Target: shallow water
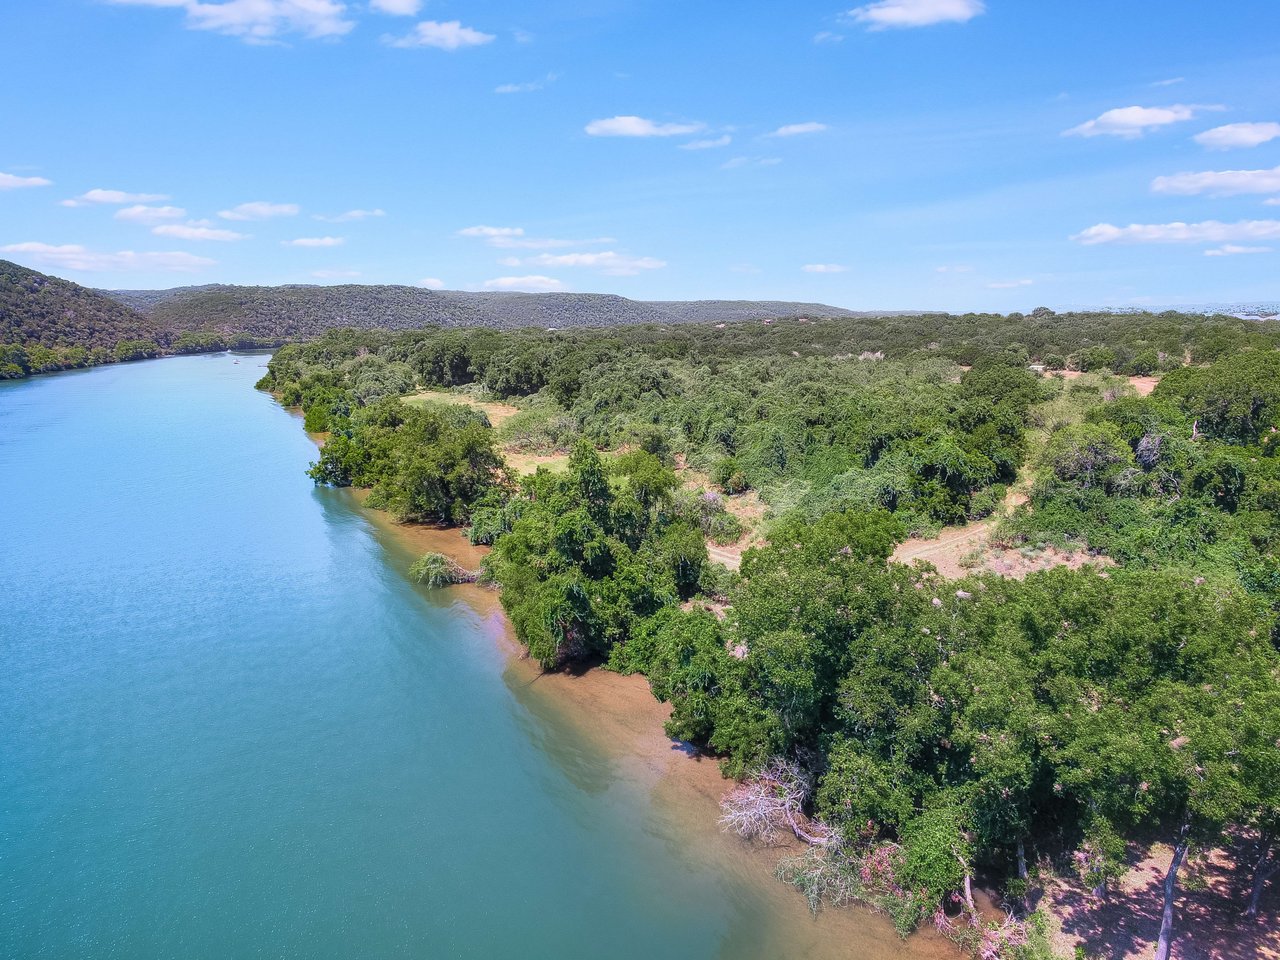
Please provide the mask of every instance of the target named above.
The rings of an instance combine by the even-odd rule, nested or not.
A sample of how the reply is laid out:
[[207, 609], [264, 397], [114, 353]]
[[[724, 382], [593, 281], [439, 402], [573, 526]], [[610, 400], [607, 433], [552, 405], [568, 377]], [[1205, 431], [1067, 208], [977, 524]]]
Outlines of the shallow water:
[[0, 385], [0, 957], [224, 958], [237, 957], [907, 957], [924, 948], [899, 944], [879, 921], [860, 914], [814, 923], [789, 891], [756, 875], [706, 823], [687, 830], [689, 793], [674, 788], [667, 770], [615, 750], [527, 677], [513, 674], [485, 616], [450, 595], [413, 587], [403, 574], [412, 554], [396, 546], [347, 492], [315, 489], [303, 472], [316, 453], [295, 417], [252, 388], [265, 357], [217, 355], [127, 364]]

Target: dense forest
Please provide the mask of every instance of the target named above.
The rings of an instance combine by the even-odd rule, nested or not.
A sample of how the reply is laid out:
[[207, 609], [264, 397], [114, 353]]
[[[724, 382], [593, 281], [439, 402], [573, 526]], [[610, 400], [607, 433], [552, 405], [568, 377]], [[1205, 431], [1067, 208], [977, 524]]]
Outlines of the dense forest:
[[112, 361], [123, 355], [155, 355], [155, 331], [150, 322], [136, 312], [103, 295], [63, 280], [49, 276], [0, 260], [0, 379]]
[[339, 327], [367, 329], [413, 329], [429, 325], [501, 329], [536, 327], [562, 329], [813, 316], [854, 316], [853, 312], [821, 304], [768, 301], [690, 301], [642, 302], [605, 294], [439, 291], [406, 285], [288, 285], [268, 287], [215, 285], [155, 291], [101, 291], [163, 324], [185, 329], [195, 324], [207, 329], [242, 330], [263, 337], [307, 339]]
[[211, 331], [197, 323], [171, 325], [147, 316], [101, 292], [0, 260], [0, 379], [19, 379], [29, 375], [130, 360], [145, 359], [170, 354], [218, 351], [233, 348], [248, 349], [278, 345], [284, 338], [259, 338], [239, 332]]
[[[714, 754], [737, 784], [724, 803], [724, 825], [758, 841], [794, 834], [807, 846], [778, 869], [815, 904], [865, 903], [887, 913], [904, 933], [928, 922], [982, 957], [1046, 957], [1046, 917], [1037, 905], [1048, 871], [1103, 899], [1120, 882], [1131, 847], [1161, 839], [1171, 848], [1157, 956], [1169, 956], [1182, 875], [1213, 849], [1230, 850], [1250, 876], [1237, 911], [1253, 915], [1280, 863], [1273, 837], [1280, 826], [1280, 457], [1280, 324], [1175, 314], [1057, 314], [1041, 308], [1028, 316], [946, 316], [674, 326], [554, 333], [475, 330], [340, 331], [277, 351], [260, 386], [305, 409], [307, 429], [328, 434], [312, 476], [319, 482], [372, 487], [372, 502], [406, 520], [466, 525], [473, 541], [493, 545], [480, 575], [497, 586], [518, 638], [548, 670], [583, 661], [646, 675], [656, 697], [673, 704], [668, 733]], [[1058, 549], [1089, 561], [1012, 578], [979, 571], [947, 581], [930, 564], [893, 562], [896, 544], [987, 517], [1009, 549]], [[739, 538], [747, 499], [765, 508], [738, 571], [713, 561], [708, 546]], [[972, 893], [976, 881], [999, 889], [1005, 918], [982, 917]], [[431, 584], [457, 579], [442, 558], [429, 555], [414, 569]], [[1148, 397], [1123, 377], [1162, 376]], [[485, 401], [504, 401], [505, 421], [494, 428]]]
[[537, 327], [548, 329], [685, 323], [808, 316], [853, 317], [853, 312], [821, 304], [768, 301], [691, 301], [646, 303], [600, 294], [438, 291], [395, 285], [289, 285], [270, 287], [213, 285], [157, 290], [93, 290], [0, 260], [0, 379], [162, 355], [277, 346], [287, 340], [306, 341], [338, 328], [398, 330], [435, 326], [502, 329]]

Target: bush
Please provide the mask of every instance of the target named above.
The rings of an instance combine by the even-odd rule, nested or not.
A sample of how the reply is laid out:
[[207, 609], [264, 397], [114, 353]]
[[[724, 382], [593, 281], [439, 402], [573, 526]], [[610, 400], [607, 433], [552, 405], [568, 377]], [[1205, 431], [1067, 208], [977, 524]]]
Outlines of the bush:
[[454, 584], [474, 582], [478, 574], [466, 570], [454, 560], [436, 552], [428, 552], [414, 562], [410, 569], [410, 576], [415, 582], [431, 588], [437, 588]]

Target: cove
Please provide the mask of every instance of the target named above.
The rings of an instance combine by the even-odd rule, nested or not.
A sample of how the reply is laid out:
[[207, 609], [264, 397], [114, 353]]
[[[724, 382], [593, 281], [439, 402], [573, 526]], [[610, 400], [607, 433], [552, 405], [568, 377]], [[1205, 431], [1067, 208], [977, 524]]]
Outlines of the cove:
[[801, 900], [715, 828], [663, 771], [644, 770], [527, 677], [513, 673], [485, 615], [445, 593], [418, 589], [403, 574], [409, 558], [346, 492], [315, 488], [303, 471], [316, 453], [296, 418], [253, 388], [266, 357], [213, 355], [113, 366], [0, 384], [0, 924], [0, 956], [29, 958], [436, 957], [594, 958], [913, 957], [937, 954], [936, 942], [897, 940], [883, 921], [851, 910], [811, 919]]

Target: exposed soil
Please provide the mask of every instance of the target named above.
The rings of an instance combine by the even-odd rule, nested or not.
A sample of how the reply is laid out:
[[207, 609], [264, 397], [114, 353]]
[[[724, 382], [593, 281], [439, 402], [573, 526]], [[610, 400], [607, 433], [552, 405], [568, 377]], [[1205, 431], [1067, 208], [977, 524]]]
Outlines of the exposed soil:
[[[1149, 396], [1154, 390], [1161, 378], [1157, 376], [1133, 376], [1124, 378], [1135, 390], [1139, 396]], [[1083, 371], [1063, 370], [1046, 372], [1045, 376], [1061, 378], [1068, 381], [1077, 379], [1085, 375]]]
[[918, 561], [930, 562], [945, 579], [958, 579], [980, 572], [989, 572], [1020, 580], [1031, 573], [1061, 566], [1076, 570], [1089, 565], [1103, 567], [1114, 566], [1112, 559], [1083, 552], [1067, 552], [1051, 547], [1042, 550], [1022, 549], [998, 545], [991, 538], [997, 521], [985, 520], [959, 528], [948, 529], [936, 538], [908, 540], [898, 546], [890, 558], [896, 562], [908, 564]]
[[[1280, 884], [1272, 883], [1264, 893], [1257, 920], [1249, 920], [1242, 915], [1250, 880], [1250, 857], [1246, 838], [1237, 838], [1232, 849], [1218, 849], [1187, 863], [1179, 875], [1172, 954], [1179, 960], [1277, 960], [1280, 956], [1280, 926], [1274, 921], [1280, 905]], [[1075, 878], [1050, 877], [1046, 884], [1045, 898], [1058, 927], [1054, 936], [1055, 953], [1070, 958], [1079, 946], [1086, 957], [1110, 960], [1144, 960], [1152, 955], [1161, 922], [1163, 883], [1173, 852], [1167, 845], [1159, 844], [1133, 853], [1131, 869], [1105, 902], [1090, 895]]]
[[957, 528], [947, 528], [936, 538], [912, 539], [900, 543], [891, 556], [894, 562], [910, 564], [916, 561], [930, 562], [942, 576], [951, 579], [960, 579], [975, 571], [961, 562], [965, 557], [990, 547], [990, 535], [994, 525], [993, 521], [985, 520]]
[[[765, 541], [760, 532], [761, 524], [768, 508], [755, 489], [740, 494], [723, 496], [725, 509], [742, 523], [744, 532], [737, 542], [723, 545], [708, 541], [707, 548], [710, 559], [733, 570], [740, 568], [743, 553], [751, 547], [763, 545]], [[684, 489], [693, 491], [710, 490], [714, 487], [709, 477], [689, 466], [683, 455], [676, 455], [675, 471]]]

